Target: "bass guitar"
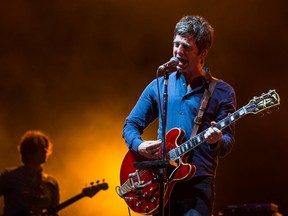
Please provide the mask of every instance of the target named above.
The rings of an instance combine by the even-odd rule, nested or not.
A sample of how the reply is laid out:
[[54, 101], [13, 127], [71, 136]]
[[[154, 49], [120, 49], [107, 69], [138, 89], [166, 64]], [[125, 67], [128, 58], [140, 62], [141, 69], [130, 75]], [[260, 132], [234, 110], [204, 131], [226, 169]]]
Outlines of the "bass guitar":
[[[135, 212], [142, 214], [153, 214], [158, 212], [160, 195], [159, 186], [159, 169], [137, 169], [132, 165], [136, 162], [149, 162], [149, 159], [145, 158], [134, 152], [129, 150], [124, 157], [120, 170], [120, 186], [116, 188], [119, 196], [124, 199], [127, 205]], [[187, 153], [205, 141], [204, 135], [208, 129], [201, 132], [183, 143], [184, 131], [179, 128], [172, 128], [166, 135], [166, 157], [173, 165], [167, 167], [167, 182], [165, 182], [164, 191], [164, 204], [166, 205], [167, 202], [174, 186], [177, 182], [191, 179], [196, 171], [195, 165], [187, 163], [188, 154]], [[214, 126], [221, 130], [235, 122], [249, 113], [255, 114], [259, 113], [263, 116], [264, 110], [268, 113], [272, 112], [270, 108], [278, 109], [280, 104], [280, 100], [279, 96], [275, 90], [271, 90], [267, 93], [263, 93], [260, 97], [254, 97], [248, 104], [221, 120]], [[160, 151], [159, 157], [160, 159], [162, 154]]]
[[65, 201], [59, 204], [59, 205], [52, 209], [49, 209], [39, 214], [37, 214], [33, 212], [25, 213], [26, 214], [20, 213], [19, 213], [13, 216], [50, 216], [55, 215], [61, 210], [79, 200], [84, 197], [88, 197], [92, 198], [98, 191], [103, 190], [107, 190], [108, 188], [108, 184], [104, 182], [100, 184], [98, 180], [96, 183], [97, 184], [91, 183], [90, 182], [91, 186], [83, 188], [81, 193], [80, 193]]

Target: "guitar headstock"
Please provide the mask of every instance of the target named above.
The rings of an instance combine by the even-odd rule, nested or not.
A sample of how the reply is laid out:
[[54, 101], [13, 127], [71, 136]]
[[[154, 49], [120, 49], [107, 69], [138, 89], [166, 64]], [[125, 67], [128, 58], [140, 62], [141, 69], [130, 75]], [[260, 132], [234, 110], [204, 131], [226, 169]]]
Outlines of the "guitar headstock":
[[251, 113], [255, 114], [259, 113], [263, 114], [262, 113], [265, 109], [267, 113], [271, 113], [272, 112], [270, 108], [274, 107], [275, 111], [276, 110], [279, 108], [280, 102], [280, 98], [276, 91], [274, 90], [269, 90], [269, 92], [267, 93], [263, 93], [261, 96], [257, 97], [256, 96], [245, 106], [247, 113]]
[[104, 181], [103, 179], [103, 183], [99, 183], [99, 181], [95, 182], [97, 183], [95, 185], [94, 182], [91, 182], [90, 184], [91, 186], [83, 188], [82, 193], [84, 196], [93, 197], [98, 191], [103, 190], [107, 190], [108, 188], [108, 184], [104, 182]]

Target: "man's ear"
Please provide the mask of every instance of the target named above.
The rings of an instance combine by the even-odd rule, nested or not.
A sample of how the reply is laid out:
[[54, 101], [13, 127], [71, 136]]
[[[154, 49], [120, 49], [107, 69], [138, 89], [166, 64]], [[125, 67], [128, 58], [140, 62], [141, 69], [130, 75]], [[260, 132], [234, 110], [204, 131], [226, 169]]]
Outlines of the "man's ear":
[[204, 49], [200, 54], [201, 59], [204, 60], [208, 53], [208, 49]]

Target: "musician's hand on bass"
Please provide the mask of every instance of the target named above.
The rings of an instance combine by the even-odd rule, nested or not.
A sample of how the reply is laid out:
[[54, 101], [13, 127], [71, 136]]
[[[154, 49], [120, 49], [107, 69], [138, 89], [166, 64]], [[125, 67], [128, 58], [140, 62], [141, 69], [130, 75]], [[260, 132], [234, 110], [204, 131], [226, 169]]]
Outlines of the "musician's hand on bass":
[[147, 141], [144, 141], [139, 145], [138, 149], [138, 153], [143, 156], [150, 159], [159, 159], [161, 158], [160, 154], [162, 141], [160, 140], [151, 140]]

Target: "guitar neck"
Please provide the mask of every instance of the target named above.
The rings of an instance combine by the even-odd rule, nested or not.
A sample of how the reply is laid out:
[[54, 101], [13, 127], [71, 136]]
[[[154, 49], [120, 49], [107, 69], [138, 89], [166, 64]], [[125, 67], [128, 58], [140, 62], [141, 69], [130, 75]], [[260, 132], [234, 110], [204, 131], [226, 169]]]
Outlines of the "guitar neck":
[[[42, 215], [43, 216], [52, 215], [57, 213], [57, 212], [70, 205], [82, 198], [87, 196], [88, 197], [92, 198], [98, 191], [103, 190], [107, 190], [108, 188], [108, 184], [104, 182], [103, 183], [99, 184], [97, 180], [97, 185], [93, 185], [93, 182], [92, 182], [90, 187], [85, 187], [82, 191], [82, 192], [75, 196], [67, 200], [55, 207], [51, 209], [47, 209], [49, 210]], [[102, 180], [104, 181], [104, 179]]]
[[54, 208], [48, 211], [48, 215], [50, 214], [54, 214], [66, 207], [72, 204], [82, 198], [86, 196], [82, 193], [79, 194], [65, 201]]
[[[209, 128], [191, 138], [177, 147], [169, 151], [170, 160], [175, 160], [182, 156], [199, 145], [205, 141], [204, 135], [208, 130]], [[238, 120], [243, 117], [247, 114], [246, 108], [245, 106], [231, 114], [226, 117], [218, 122], [217, 123], [214, 127], [219, 128], [217, 129], [222, 130]]]

